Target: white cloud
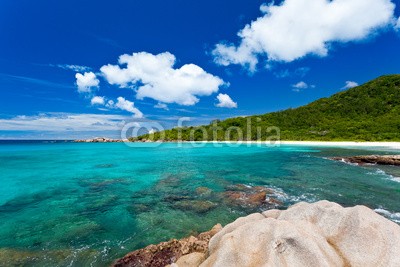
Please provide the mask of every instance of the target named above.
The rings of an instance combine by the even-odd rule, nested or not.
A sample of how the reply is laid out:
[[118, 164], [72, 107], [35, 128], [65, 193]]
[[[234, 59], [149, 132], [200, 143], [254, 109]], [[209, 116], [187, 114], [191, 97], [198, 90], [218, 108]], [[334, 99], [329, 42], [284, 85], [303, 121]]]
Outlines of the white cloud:
[[303, 77], [307, 75], [307, 74], [310, 70], [310, 68], [308, 67], [301, 67], [299, 68], [298, 68], [293, 71], [291, 71], [287, 69], [282, 70], [275, 72], [274, 71], [274, 76], [280, 79], [283, 78], [285, 78], [295, 76]]
[[359, 85], [357, 82], [351, 81], [346, 81], [345, 86], [340, 89], [342, 90], [349, 89], [355, 87]]
[[91, 100], [91, 104], [94, 105], [105, 105], [105, 98], [103, 97], [98, 96], [94, 96]]
[[270, 61], [277, 61], [290, 62], [310, 54], [318, 55], [322, 57], [327, 55], [330, 45], [335, 42], [343, 43], [365, 39], [380, 28], [390, 25], [393, 19], [395, 5], [389, 0], [285, 0], [279, 5], [262, 5], [260, 9], [265, 14], [243, 28], [238, 34], [241, 40], [238, 46], [223, 43], [217, 44], [213, 52], [215, 63], [222, 65], [239, 64], [246, 67], [251, 71], [255, 71], [260, 57], [265, 57]]
[[41, 114], [36, 116], [19, 116], [9, 119], [0, 119], [0, 130], [7, 131], [81, 131], [101, 131], [120, 130], [127, 121], [132, 119], [128, 116], [114, 115], [92, 114], [76, 114], [54, 113], [49, 113], [45, 114]]
[[400, 16], [397, 21], [397, 25], [396, 23], [395, 28], [397, 30], [400, 30]]
[[78, 88], [78, 92], [83, 93], [91, 93], [93, 88], [98, 88], [99, 86], [100, 81], [97, 79], [96, 75], [92, 72], [86, 72], [82, 75], [81, 73], [78, 73], [75, 75], [76, 79], [76, 83]]
[[154, 108], [160, 109], [169, 110], [168, 106], [164, 103], [159, 103], [155, 105]]
[[293, 89], [293, 91], [298, 92], [299, 92], [304, 89], [313, 88], [315, 88], [315, 85], [310, 85], [304, 82], [305, 81], [301, 81], [297, 83], [292, 85]]
[[216, 104], [217, 107], [230, 108], [237, 108], [237, 103], [233, 101], [229, 95], [220, 93], [217, 97], [217, 100], [220, 102]]
[[77, 72], [86, 72], [91, 70], [91, 68], [90, 67], [77, 65], [63, 64], [54, 65], [50, 64], [50, 66], [58, 67], [67, 70], [71, 70]]
[[[139, 53], [134, 53], [131, 55], [125, 54], [119, 57], [118, 65], [108, 65], [101, 67], [101, 71], [106, 80], [111, 84], [117, 85], [120, 87], [132, 87], [136, 89], [137, 95], [137, 99], [151, 98], [164, 103], [175, 103], [188, 106], [196, 104], [199, 100], [198, 96], [208, 96], [217, 92], [221, 86], [225, 84], [223, 80], [218, 77], [208, 73], [198, 66], [193, 64], [187, 64], [178, 69], [173, 68], [175, 64], [176, 60], [175, 56], [168, 52], [155, 55], [144, 52]], [[119, 65], [126, 65], [124, 68]]]
[[293, 85], [291, 86], [298, 89], [306, 89], [310, 86], [308, 84], [303, 81], [301, 81]]
[[116, 104], [113, 100], [109, 100], [106, 105], [109, 108], [119, 109], [122, 110], [127, 111], [133, 114], [135, 118], [142, 118], [144, 117], [142, 112], [134, 106], [134, 102], [129, 101], [122, 97], [119, 97], [118, 96]]

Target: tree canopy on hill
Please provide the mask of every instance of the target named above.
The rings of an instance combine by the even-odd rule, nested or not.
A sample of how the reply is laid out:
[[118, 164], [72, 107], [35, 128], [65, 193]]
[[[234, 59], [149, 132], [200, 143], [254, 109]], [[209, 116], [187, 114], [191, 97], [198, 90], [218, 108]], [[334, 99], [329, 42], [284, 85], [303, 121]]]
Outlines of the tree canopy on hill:
[[251, 140], [267, 140], [280, 134], [280, 140], [317, 141], [400, 141], [400, 75], [389, 75], [380, 77], [365, 84], [336, 94], [327, 98], [323, 98], [302, 107], [255, 116], [231, 118], [221, 121], [214, 121], [208, 125], [193, 127], [176, 128], [160, 132], [140, 136], [131, 140], [140, 140], [144, 139], [170, 141], [182, 140], [187, 141], [228, 141]]

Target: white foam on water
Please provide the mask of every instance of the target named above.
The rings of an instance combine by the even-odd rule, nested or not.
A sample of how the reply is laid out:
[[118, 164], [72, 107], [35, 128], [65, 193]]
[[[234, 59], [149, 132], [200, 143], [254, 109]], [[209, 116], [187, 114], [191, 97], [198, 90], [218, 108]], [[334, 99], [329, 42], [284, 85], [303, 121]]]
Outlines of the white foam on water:
[[[340, 158], [342, 159], [338, 162], [346, 163], [345, 164], [353, 166], [359, 166], [359, 164], [350, 162], [345, 160], [344, 158]], [[334, 160], [328, 157], [321, 157], [324, 159], [332, 161], [336, 161], [338, 160]]]
[[400, 212], [391, 212], [387, 210], [382, 208], [377, 208], [379, 209], [375, 209], [374, 211], [379, 214], [397, 223], [400, 223]]
[[380, 169], [378, 169], [374, 172], [369, 172], [366, 174], [371, 175], [380, 175], [385, 176], [385, 178], [390, 180], [392, 181], [399, 182], [400, 184], [400, 177], [397, 177], [387, 173], [384, 171]]
[[350, 162], [345, 160], [343, 157], [340, 161], [343, 163], [353, 166], [359, 166], [359, 164]]
[[289, 195], [282, 190], [283, 189], [276, 187], [272, 186], [269, 188], [273, 189], [274, 193], [275, 194], [268, 195], [275, 198], [280, 201], [284, 203], [295, 203], [303, 201], [308, 202], [315, 202], [316, 200], [315, 196], [312, 196], [314, 195], [308, 193], [304, 193], [300, 195], [297, 196]]

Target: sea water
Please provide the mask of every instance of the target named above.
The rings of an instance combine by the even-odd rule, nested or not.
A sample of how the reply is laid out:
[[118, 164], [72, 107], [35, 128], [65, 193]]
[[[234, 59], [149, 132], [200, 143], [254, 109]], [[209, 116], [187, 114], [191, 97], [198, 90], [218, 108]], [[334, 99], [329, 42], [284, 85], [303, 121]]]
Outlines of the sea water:
[[[337, 202], [345, 206], [365, 205], [396, 222], [400, 223], [400, 170], [395, 167], [367, 166], [360, 167], [331, 160], [328, 157], [372, 154], [396, 154], [400, 152], [376, 148], [342, 148], [302, 146], [283, 146], [275, 147], [252, 145], [235, 146], [206, 144], [200, 147], [189, 144], [180, 145], [168, 143], [158, 145], [140, 144], [126, 145], [122, 143], [20, 142], [1, 142], [0, 147], [0, 265], [45, 266], [106, 266], [130, 251], [152, 244], [208, 230], [217, 223], [226, 224], [241, 216], [271, 207], [263, 206], [230, 205], [223, 199], [223, 193], [236, 185], [243, 185], [247, 187], [261, 186], [273, 189], [275, 199], [280, 203], [276, 208], [284, 209], [290, 205], [302, 201], [313, 202], [324, 199]], [[201, 203], [206, 203], [206, 209], [197, 209]]]

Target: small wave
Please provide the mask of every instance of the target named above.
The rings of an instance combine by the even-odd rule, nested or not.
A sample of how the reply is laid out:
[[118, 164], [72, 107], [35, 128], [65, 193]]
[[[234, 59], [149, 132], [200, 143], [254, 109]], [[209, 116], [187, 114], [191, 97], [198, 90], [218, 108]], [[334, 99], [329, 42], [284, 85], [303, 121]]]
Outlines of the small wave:
[[391, 212], [382, 208], [377, 208], [379, 209], [375, 209], [374, 211], [379, 214], [397, 223], [400, 223], [400, 212]]
[[343, 157], [340, 161], [340, 162], [353, 166], [359, 166], [359, 164], [357, 163], [353, 163], [349, 161], [346, 161]]
[[274, 194], [268, 196], [273, 197], [282, 202], [291, 204], [304, 201], [307, 202], [315, 202], [316, 200], [315, 196], [312, 196], [314, 195], [308, 193], [304, 193], [300, 195], [295, 196], [293, 195], [289, 195], [286, 193], [280, 188], [273, 186], [269, 187], [272, 188], [274, 192]]
[[387, 173], [384, 171], [380, 169], [378, 169], [374, 172], [369, 172], [366, 174], [371, 175], [381, 175], [388, 179], [396, 182], [400, 182], [400, 177], [397, 177]]
[[[348, 165], [355, 166], [359, 166], [359, 164], [350, 162], [345, 160], [346, 159], [342, 158], [338, 161], [340, 162], [344, 163]], [[326, 157], [322, 157], [323, 159], [332, 161], [336, 161], [338, 160], [331, 159], [333, 158]]]

